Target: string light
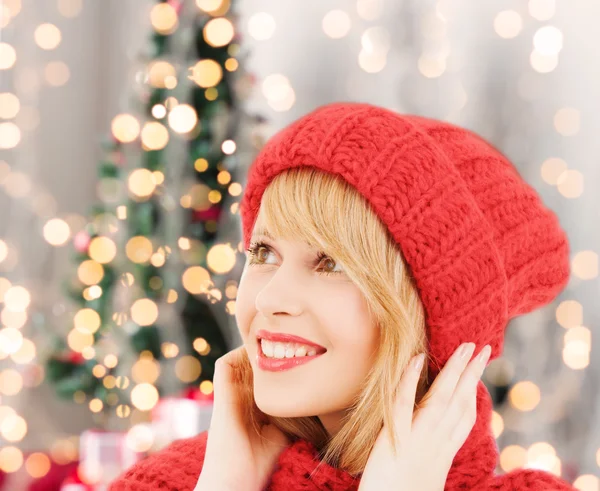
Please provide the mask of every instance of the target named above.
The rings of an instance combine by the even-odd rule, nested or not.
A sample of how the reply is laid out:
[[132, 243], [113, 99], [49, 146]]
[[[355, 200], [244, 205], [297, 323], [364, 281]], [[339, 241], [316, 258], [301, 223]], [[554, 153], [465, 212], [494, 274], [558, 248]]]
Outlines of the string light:
[[340, 10], [333, 10], [324, 15], [322, 22], [322, 28], [326, 35], [333, 39], [339, 39], [344, 37], [349, 33], [351, 26], [351, 19], [347, 12]]
[[276, 29], [276, 24], [275, 20], [271, 14], [264, 12], [260, 12], [252, 15], [248, 20], [247, 27], [248, 32], [251, 37], [257, 40], [267, 40], [272, 38]]
[[35, 29], [34, 34], [34, 38], [37, 45], [41, 48], [45, 50], [52, 50], [56, 48], [60, 43], [62, 38], [61, 33], [57, 26], [49, 23], [45, 23], [40, 25]]
[[223, 72], [220, 64], [213, 60], [209, 59], [199, 60], [191, 69], [192, 73], [188, 78], [192, 80], [201, 87], [206, 88], [216, 86], [221, 80], [223, 76]]

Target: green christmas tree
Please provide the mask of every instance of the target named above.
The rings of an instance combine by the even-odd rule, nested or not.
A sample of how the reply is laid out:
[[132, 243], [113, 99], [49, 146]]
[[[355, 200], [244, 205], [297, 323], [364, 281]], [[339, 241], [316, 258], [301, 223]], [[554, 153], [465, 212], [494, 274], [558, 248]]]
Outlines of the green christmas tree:
[[237, 202], [228, 207], [226, 199], [241, 195], [241, 185], [233, 180], [232, 169], [240, 169], [235, 141], [240, 119], [236, 88], [252, 86], [252, 76], [243, 73], [238, 59], [239, 39], [230, 2], [158, 2], [151, 11], [153, 30], [149, 52], [141, 57], [132, 109], [114, 117], [109, 140], [103, 142], [104, 156], [99, 164], [98, 187], [99, 204], [93, 208], [88, 225], [74, 237], [74, 273], [65, 283], [65, 291], [75, 303], [73, 322], [55, 341], [54, 350], [47, 363], [47, 374], [60, 396], [88, 404], [94, 413], [128, 418], [134, 409], [151, 410], [158, 398], [182, 386], [199, 388], [202, 393], [211, 394], [215, 360], [230, 349], [222, 330], [232, 312], [230, 287], [235, 290], [236, 282], [218, 288], [215, 283], [226, 280], [228, 273], [235, 272], [243, 256], [240, 243], [216, 244], [218, 228], [224, 216], [237, 212]]

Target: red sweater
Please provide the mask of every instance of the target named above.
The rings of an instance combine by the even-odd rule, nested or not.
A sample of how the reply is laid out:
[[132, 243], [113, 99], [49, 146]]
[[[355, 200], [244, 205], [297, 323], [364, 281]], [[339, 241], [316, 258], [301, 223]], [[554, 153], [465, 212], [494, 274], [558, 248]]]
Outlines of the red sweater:
[[[109, 491], [193, 491], [202, 469], [208, 432], [205, 431], [196, 437], [180, 440], [136, 464], [111, 484]], [[321, 465], [315, 474], [308, 478], [319, 463], [317, 449], [305, 440], [297, 440], [280, 454], [277, 466], [265, 491], [357, 491], [360, 479], [354, 479], [350, 474], [327, 465]], [[529, 490], [534, 491], [571, 491], [575, 490], [568, 483], [547, 472], [530, 469], [519, 469], [503, 475], [494, 476], [492, 472], [481, 477], [481, 462], [467, 462], [462, 465], [459, 473], [451, 473], [446, 483], [445, 490], [465, 489], [484, 491], [498, 490], [503, 491]]]

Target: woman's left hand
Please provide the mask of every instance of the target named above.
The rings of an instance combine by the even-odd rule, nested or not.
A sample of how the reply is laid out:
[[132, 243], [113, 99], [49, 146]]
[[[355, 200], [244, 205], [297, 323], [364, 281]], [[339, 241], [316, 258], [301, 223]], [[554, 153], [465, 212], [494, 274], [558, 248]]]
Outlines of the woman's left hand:
[[[370, 454], [359, 485], [359, 491], [442, 491], [455, 455], [465, 442], [476, 421], [476, 403], [477, 385], [489, 358], [490, 347], [482, 348], [483, 359], [476, 358], [468, 364], [475, 347], [473, 342], [459, 347], [435, 379], [424, 399], [426, 403], [413, 414], [416, 393], [421, 367], [415, 367], [415, 363], [421, 355], [414, 357], [403, 374], [394, 407], [394, 431], [397, 453], [394, 453], [388, 434], [388, 429], [384, 426], [379, 435]], [[464, 346], [467, 350], [461, 357], [461, 350]]]

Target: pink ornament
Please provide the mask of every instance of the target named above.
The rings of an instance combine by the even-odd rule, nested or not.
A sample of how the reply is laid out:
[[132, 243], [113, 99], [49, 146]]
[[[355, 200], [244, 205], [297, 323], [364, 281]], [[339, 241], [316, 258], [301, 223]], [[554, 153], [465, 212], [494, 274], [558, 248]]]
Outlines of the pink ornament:
[[89, 235], [84, 229], [76, 234], [73, 240], [75, 249], [81, 253], [87, 253], [89, 245], [91, 240]]
[[167, 3], [172, 7], [173, 7], [177, 14], [179, 15], [182, 7], [182, 2], [181, 2], [177, 0], [168, 0]]

